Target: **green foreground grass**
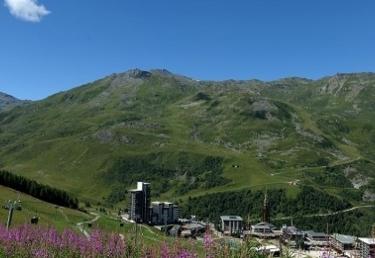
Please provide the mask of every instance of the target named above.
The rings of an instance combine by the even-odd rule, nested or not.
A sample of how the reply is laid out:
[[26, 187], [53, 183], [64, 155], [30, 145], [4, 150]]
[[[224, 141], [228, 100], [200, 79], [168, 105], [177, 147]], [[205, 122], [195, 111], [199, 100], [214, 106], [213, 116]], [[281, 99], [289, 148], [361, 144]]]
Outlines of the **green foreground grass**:
[[[45, 202], [24, 194], [15, 191], [9, 188], [4, 187], [0, 185], [0, 202], [1, 206], [5, 205], [9, 200], [20, 200], [22, 209], [20, 210], [15, 210], [13, 217], [13, 224], [21, 224], [30, 223], [31, 218], [34, 216], [39, 216], [39, 224], [47, 226], [53, 226], [60, 230], [67, 228], [76, 229], [76, 223], [87, 220], [91, 217], [87, 214], [79, 211], [61, 207]], [[0, 222], [5, 224], [8, 216], [8, 211], [2, 207], [0, 210]]]

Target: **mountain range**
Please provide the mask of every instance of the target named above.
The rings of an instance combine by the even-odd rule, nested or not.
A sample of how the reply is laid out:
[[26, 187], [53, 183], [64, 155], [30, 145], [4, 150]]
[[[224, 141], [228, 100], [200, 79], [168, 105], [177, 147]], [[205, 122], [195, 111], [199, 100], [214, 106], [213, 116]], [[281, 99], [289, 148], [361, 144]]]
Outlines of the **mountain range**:
[[271, 81], [249, 80], [199, 81], [164, 70], [146, 71], [135, 69], [122, 73], [117, 73], [67, 91], [58, 93], [40, 101], [24, 102], [5, 94], [0, 93], [0, 168], [66, 190], [88, 201], [119, 203], [126, 197], [126, 189], [132, 188], [137, 180], [151, 181], [155, 198], [174, 200], [210, 193], [247, 189], [284, 188], [292, 196], [298, 193], [301, 185], [308, 185], [332, 195], [358, 203], [375, 201], [375, 104], [375, 73], [338, 74], [315, 80], [294, 77]]

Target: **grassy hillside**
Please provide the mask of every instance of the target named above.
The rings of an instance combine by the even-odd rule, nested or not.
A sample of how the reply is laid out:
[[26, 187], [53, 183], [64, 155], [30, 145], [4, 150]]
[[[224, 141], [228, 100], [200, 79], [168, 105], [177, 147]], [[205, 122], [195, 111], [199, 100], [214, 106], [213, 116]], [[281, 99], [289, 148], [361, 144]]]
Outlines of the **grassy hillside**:
[[1, 186], [0, 187], [0, 202], [1, 206], [0, 213], [0, 221], [4, 226], [6, 223], [8, 214], [8, 210], [4, 209], [2, 206], [6, 204], [10, 200], [20, 200], [21, 204], [22, 210], [15, 210], [13, 218], [13, 225], [20, 224], [30, 223], [31, 218], [34, 216], [39, 216], [39, 224], [47, 226], [53, 226], [60, 230], [68, 228], [76, 229], [76, 223], [87, 220], [91, 217], [84, 213], [78, 211], [60, 207], [58, 207], [52, 204], [44, 202], [24, 194], [21, 194], [11, 189]]
[[136, 180], [147, 180], [153, 183], [154, 193], [161, 196], [154, 198], [176, 200], [209, 193], [246, 189], [279, 188], [287, 189], [289, 195], [294, 196], [299, 192], [299, 184], [313, 185], [335, 196], [349, 196], [353, 202], [375, 201], [373, 182], [375, 178], [374, 165], [375, 121], [374, 116], [375, 74], [352, 74], [338, 75], [315, 81], [298, 78], [290, 78], [272, 82], [250, 81], [198, 82], [185, 77], [174, 75], [164, 70], [144, 71], [132, 70], [125, 73], [116, 74], [65, 92], [0, 113], [0, 167], [50, 185], [72, 192], [85, 201], [119, 203]]

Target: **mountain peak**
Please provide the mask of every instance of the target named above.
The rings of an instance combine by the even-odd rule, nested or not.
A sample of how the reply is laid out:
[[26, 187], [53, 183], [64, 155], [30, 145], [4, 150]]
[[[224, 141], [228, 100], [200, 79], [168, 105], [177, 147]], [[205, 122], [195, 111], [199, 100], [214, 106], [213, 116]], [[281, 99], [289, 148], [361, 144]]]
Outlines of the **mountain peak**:
[[120, 73], [121, 77], [126, 77], [136, 79], [144, 79], [149, 77], [153, 74], [151, 72], [143, 70], [136, 68], [135, 69], [131, 69], [123, 73]]
[[130, 81], [134, 81], [146, 79], [150, 77], [151, 77], [152, 73], [147, 71], [145, 71], [137, 68], [135, 69], [131, 69], [125, 72], [112, 74], [110, 77], [113, 79], [111, 85], [116, 87], [119, 86], [123, 85], [129, 82]]
[[173, 74], [173, 73], [166, 69], [152, 69], [148, 71], [137, 68], [133, 68], [135, 69], [130, 69], [125, 72], [113, 74], [115, 75], [113, 76], [125, 78], [131, 79], [129, 78], [136, 79], [146, 79], [152, 76], [153, 75], [157, 75], [171, 77], [177, 77], [178, 75]]
[[153, 69], [149, 71], [153, 74], [157, 74], [167, 76], [172, 76], [176, 75], [174, 74], [168, 70], [166, 69]]
[[133, 69], [131, 69], [125, 72], [120, 73], [116, 73], [110, 76], [115, 80], [113, 80], [112, 85], [119, 86], [117, 85], [122, 85], [130, 81], [137, 80], [142, 80], [147, 79], [154, 75], [155, 76], [157, 76], [167, 78], [175, 78], [181, 80], [192, 80], [191, 78], [173, 73], [166, 69], [152, 69], [148, 71], [137, 68]]

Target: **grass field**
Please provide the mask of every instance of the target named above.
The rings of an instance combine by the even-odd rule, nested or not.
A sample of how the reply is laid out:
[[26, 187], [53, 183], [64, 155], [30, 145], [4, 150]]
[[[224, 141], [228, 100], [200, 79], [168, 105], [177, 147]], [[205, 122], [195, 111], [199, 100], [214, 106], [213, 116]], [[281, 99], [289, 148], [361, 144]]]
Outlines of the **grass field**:
[[[11, 189], [0, 186], [0, 201], [1, 205], [6, 204], [8, 200], [20, 200], [21, 204], [22, 210], [15, 210], [13, 217], [13, 224], [21, 224], [30, 223], [31, 218], [34, 216], [39, 216], [39, 224], [47, 226], [53, 226], [60, 230], [67, 228], [76, 229], [76, 223], [86, 220], [90, 218], [90, 216], [82, 212], [61, 207], [56, 206], [52, 204], [48, 203], [42, 201], [21, 193], [21, 194]], [[8, 210], [1, 208], [0, 211], [0, 219], [1, 223], [6, 224], [8, 214]]]

